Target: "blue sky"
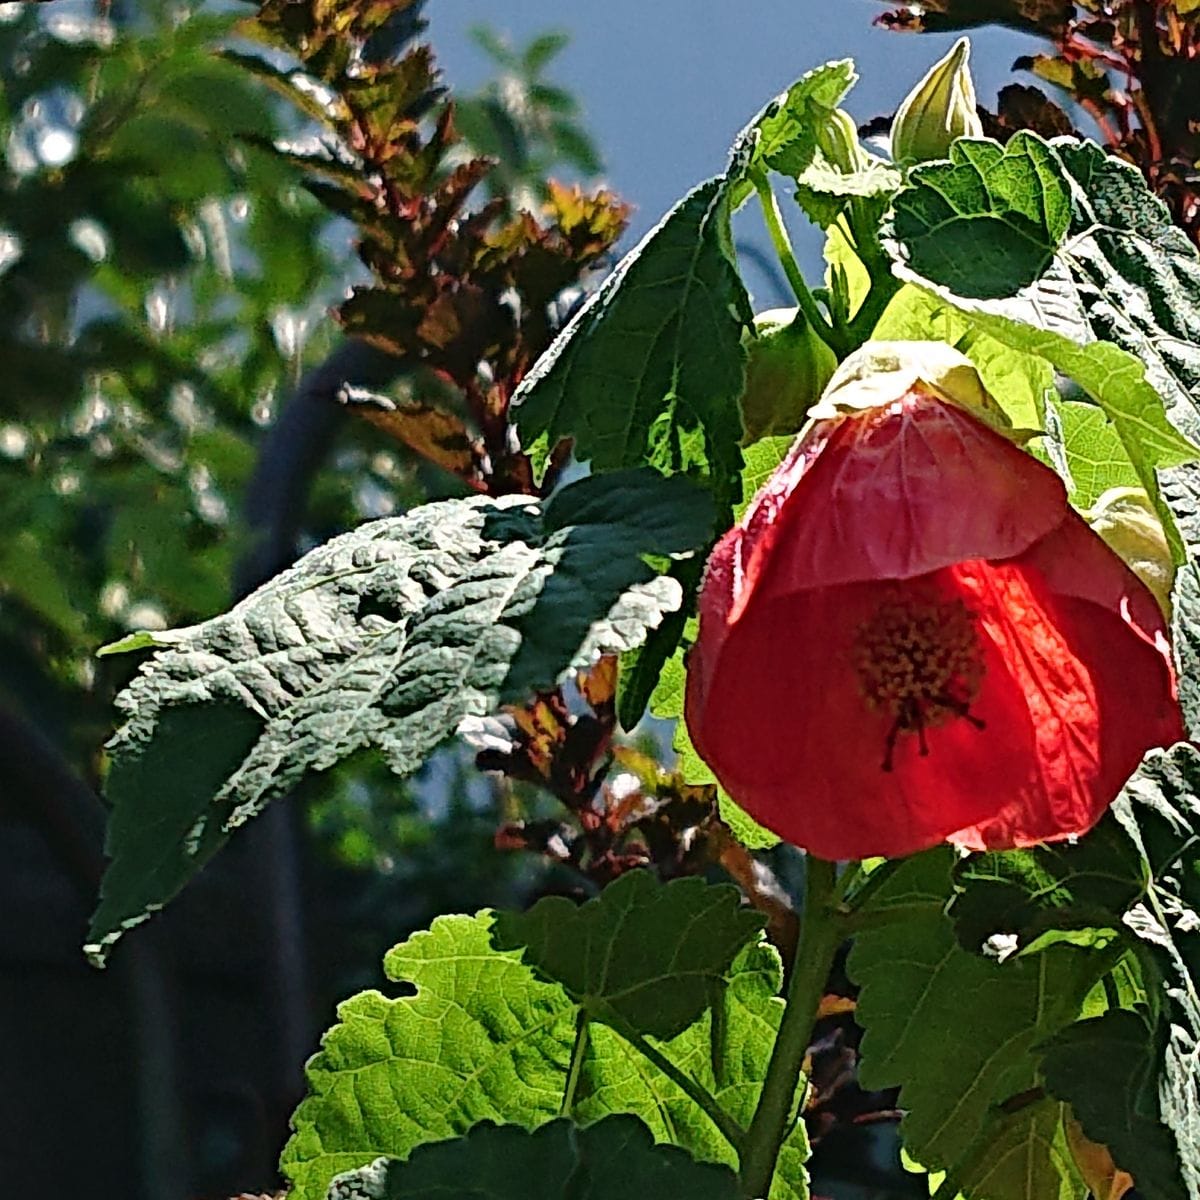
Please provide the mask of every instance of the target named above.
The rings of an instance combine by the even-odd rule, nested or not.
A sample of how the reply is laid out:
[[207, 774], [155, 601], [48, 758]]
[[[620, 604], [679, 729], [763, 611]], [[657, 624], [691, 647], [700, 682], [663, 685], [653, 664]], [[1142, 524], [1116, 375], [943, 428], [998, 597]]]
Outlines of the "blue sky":
[[[482, 22], [509, 33], [518, 44], [549, 28], [569, 31], [573, 41], [554, 64], [553, 79], [575, 91], [607, 165], [607, 179], [636, 209], [626, 244], [646, 230], [689, 188], [722, 168], [731, 139], [760, 106], [810, 68], [832, 58], [854, 57], [861, 77], [846, 106], [858, 121], [892, 111], [921, 73], [955, 40], [952, 35], [898, 35], [871, 26], [872, 19], [886, 8], [875, 0], [611, 0], [601, 4], [570, 0], [525, 0], [500, 6], [478, 0], [434, 0], [428, 6], [432, 41], [452, 86], [471, 88], [488, 77], [488, 63], [466, 34], [471, 25]], [[992, 106], [998, 88], [1015, 79], [1010, 70], [1014, 58], [1039, 46], [1035, 40], [1006, 30], [988, 29], [974, 35], [972, 65], [981, 102]], [[807, 270], [819, 273], [819, 240], [801, 227], [796, 227], [798, 252]], [[752, 220], [739, 222], [739, 235], [760, 239]]]

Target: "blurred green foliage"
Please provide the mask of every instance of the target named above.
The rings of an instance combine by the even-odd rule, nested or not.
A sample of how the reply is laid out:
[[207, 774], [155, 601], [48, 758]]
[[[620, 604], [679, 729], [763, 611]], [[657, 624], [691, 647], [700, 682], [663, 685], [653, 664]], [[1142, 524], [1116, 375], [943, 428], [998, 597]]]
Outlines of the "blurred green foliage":
[[[150, 0], [134, 8], [0, 4], [0, 361], [4, 368], [0, 424], [0, 705], [42, 729], [79, 774], [95, 785], [104, 769], [99, 747], [112, 725], [111, 699], [131, 665], [94, 658], [97, 648], [131, 630], [184, 625], [228, 606], [237, 564], [251, 544], [242, 506], [266, 433], [301, 376], [329, 354], [340, 336], [328, 312], [364, 274], [353, 254], [354, 227], [314, 198], [300, 169], [277, 149], [310, 151], [321, 144], [320, 104], [292, 105], [244, 68], [250, 44], [237, 28], [252, 6]], [[373, 763], [359, 761], [330, 774], [305, 791], [310, 837], [342, 898], [326, 922], [334, 956], [348, 970], [372, 963], [398, 932], [464, 903], [463, 880], [473, 880], [470, 904], [501, 901], [530, 869], [492, 851], [497, 802], [486, 782], [468, 790], [460, 758], [450, 756], [410, 789]], [[500, 74], [476, 96], [460, 98], [457, 111], [465, 148], [500, 160], [487, 186], [509, 213], [545, 202], [550, 171], [586, 177], [600, 168], [571, 96], [545, 80], [547, 68], [566, 40], [551, 34], [518, 51], [480, 30]], [[308, 490], [301, 538], [313, 540], [456, 487], [385, 432], [347, 421]]]

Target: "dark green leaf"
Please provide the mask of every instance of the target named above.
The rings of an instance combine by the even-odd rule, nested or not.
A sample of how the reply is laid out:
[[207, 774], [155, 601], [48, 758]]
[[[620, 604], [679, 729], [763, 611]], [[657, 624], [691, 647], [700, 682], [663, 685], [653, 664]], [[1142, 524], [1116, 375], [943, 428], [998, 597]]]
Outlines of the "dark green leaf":
[[627, 256], [562, 333], [521, 384], [514, 399], [514, 416], [524, 444], [540, 467], [558, 441], [573, 436], [577, 455], [600, 472], [647, 462], [663, 473], [687, 472], [704, 478], [724, 505], [737, 500], [741, 429], [737, 403], [744, 381], [744, 354], [739, 335], [750, 318], [747, 296], [733, 263], [729, 234], [728, 175], [711, 181], [694, 190]]
[[[907, 1111], [900, 1129], [907, 1149], [927, 1168], [970, 1173], [985, 1165], [980, 1159], [994, 1139], [1015, 1139], [1033, 1154], [1028, 1170], [1053, 1178], [1057, 1142], [1005, 1124], [1003, 1106], [1013, 1109], [1039, 1083], [1037, 1045], [1072, 1021], [1108, 959], [1077, 946], [1059, 945], [1031, 958], [1011, 958], [1003, 962], [968, 953], [956, 942], [953, 926], [943, 910], [950, 893], [951, 853], [936, 849], [903, 862], [868, 901], [866, 912], [904, 911], [904, 918], [858, 934], [847, 963], [850, 976], [862, 985], [856, 1016], [865, 1031], [859, 1077], [866, 1088], [900, 1087], [900, 1105]], [[1025, 1194], [988, 1190], [984, 1200], [1025, 1200]], [[1032, 1105], [1022, 1119], [1035, 1124], [1043, 1119]]]
[[[223, 747], [212, 746], [225, 774], [211, 781], [212, 827], [228, 833], [312, 771], [325, 770], [357, 750], [375, 745], [398, 774], [410, 774], [464, 722], [553, 683], [600, 655], [628, 650], [682, 601], [677, 581], [657, 575], [642, 556], [678, 554], [706, 542], [713, 518], [707, 495], [682, 478], [667, 480], [645, 469], [586, 479], [561, 491], [543, 507], [528, 497], [454, 500], [424, 506], [403, 517], [369, 523], [317, 549], [224, 615], [189, 629], [152, 635], [158, 651], [117, 701], [129, 716], [110, 747], [115, 764], [168, 750], [158, 748], [162, 718], [179, 705], [220, 701], [243, 705], [261, 724], [261, 734], [247, 752], [226, 761]], [[94, 923], [88, 952], [100, 960], [123, 927], [174, 894], [196, 867], [188, 848], [178, 845], [177, 827], [191, 828], [197, 797], [176, 820], [177, 792], [130, 784], [120, 792], [119, 828], [162, 832], [163, 842], [149, 858], [175, 864], [138, 885], [136, 860], [115, 834], [110, 847], [121, 864], [105, 884], [101, 918]]]
[[1187, 547], [1189, 560], [1178, 569], [1172, 593], [1172, 647], [1176, 663], [1180, 701], [1188, 733], [1194, 739], [1200, 739], [1200, 565], [1200, 466], [1189, 464], [1161, 473], [1162, 496], [1173, 516]]
[[[1079, 383], [1110, 419], [1145, 488], [1157, 496], [1155, 469], [1177, 465], [1197, 456], [1193, 442], [1200, 432], [1200, 256], [1135, 168], [1088, 142], [1048, 144], [1032, 133], [1020, 132], [1003, 148], [996, 143], [964, 140], [952, 146], [950, 163], [930, 163], [914, 170], [885, 224], [884, 240], [896, 262], [896, 274], [929, 290], [967, 315], [974, 325], [1004, 343], [1041, 356]], [[1167, 531], [1181, 552], [1173, 527]]]
[[691, 1200], [738, 1200], [736, 1175], [726, 1167], [697, 1162], [679, 1148], [654, 1144], [649, 1129], [634, 1117], [612, 1116], [582, 1129], [565, 1120], [553, 1121], [530, 1133], [517, 1126], [477, 1125], [462, 1139], [421, 1147], [404, 1163], [384, 1163], [336, 1180], [328, 1200], [478, 1200], [626, 1200], [631, 1189], [650, 1195], [685, 1195]]
[[263, 80], [311, 118], [324, 123], [332, 116], [342, 113], [344, 101], [337, 97], [324, 85], [302, 71], [278, 67], [255, 54], [245, 54], [225, 48], [221, 53], [226, 60], [243, 68]]
[[1109, 814], [1092, 832], [1075, 843], [1059, 842], [1030, 849], [973, 854], [956, 865], [953, 879], [959, 891], [950, 908], [960, 938], [967, 949], [977, 950], [995, 934], [1016, 934], [1021, 945], [1028, 945], [1046, 931], [1115, 927], [1128, 907], [1143, 894], [1147, 881], [1147, 868], [1140, 852], [1117, 819]]
[[564, 897], [545, 897], [526, 913], [500, 913], [496, 919], [496, 944], [501, 950], [524, 948], [524, 960], [542, 976], [559, 983], [592, 1019], [661, 1039], [673, 1038], [695, 1022], [712, 1002], [737, 953], [758, 935], [764, 924], [759, 914], [743, 906], [736, 888], [709, 885], [699, 878], [684, 878], [661, 886], [648, 871], [629, 872], [605, 888], [599, 897], [579, 906]]
[[1136, 1174], [1137, 1189], [1144, 1200], [1185, 1200], [1188, 1194], [1181, 1185], [1177, 1145], [1160, 1118], [1157, 1084], [1163, 1050], [1143, 1015], [1131, 1011], [1111, 1010], [1102, 1016], [1074, 1023], [1055, 1037], [1044, 1054], [1042, 1066], [1048, 1092], [1071, 1101], [1072, 1111], [1086, 1134], [1108, 1146], [1115, 1163]]
[[[225, 841], [224, 823], [230, 813], [231, 803], [215, 801], [225, 782], [261, 736], [264, 724], [261, 715], [230, 700], [210, 701], [206, 703], [180, 704], [163, 713], [153, 739], [134, 744], [126, 753], [116, 755], [106, 783], [106, 794], [112, 809], [105, 848], [113, 861], [106, 874], [99, 904], [93, 920], [94, 931], [126, 930], [144, 920], [179, 888], [179, 881], [197, 871]], [[88, 947], [92, 954], [103, 955], [110, 942], [101, 947]], [[153, 819], [147, 819], [146, 802], [153, 804]]]
[[532, 40], [523, 50], [521, 59], [524, 69], [531, 74], [540, 73], [570, 42], [570, 34], [562, 31], [552, 31], [540, 35]]
[[1197, 995], [1200, 949], [1200, 755], [1191, 745], [1181, 744], [1169, 751], [1150, 754], [1114, 806], [1114, 815], [1147, 867], [1148, 884], [1143, 897], [1120, 917], [1119, 926], [1140, 961], [1145, 1002], [1135, 1011], [1114, 1010], [1061, 1031], [1047, 1045], [1044, 1067], [1047, 1089], [1071, 1105], [1090, 1139], [1108, 1145], [1118, 1166], [1132, 1175], [1146, 1200], [1197, 1200], [1200, 1196], [1200, 999]]

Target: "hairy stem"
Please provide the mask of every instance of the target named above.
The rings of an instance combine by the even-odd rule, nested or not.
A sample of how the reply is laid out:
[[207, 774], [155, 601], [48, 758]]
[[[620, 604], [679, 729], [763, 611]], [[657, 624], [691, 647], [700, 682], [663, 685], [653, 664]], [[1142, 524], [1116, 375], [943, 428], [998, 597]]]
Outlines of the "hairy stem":
[[780, 213], [777, 200], [764, 173], [756, 172], [753, 176], [753, 184], [759, 199], [770, 238], [786, 277], [805, 318], [822, 339], [841, 356], [845, 353], [841, 340], [822, 312], [807, 285], [798, 264]]
[[745, 1139], [740, 1172], [741, 1195], [748, 1200], [767, 1196], [794, 1104], [796, 1089], [833, 959], [844, 934], [842, 920], [834, 906], [836, 894], [836, 865], [810, 856], [807, 860], [806, 892], [800, 941], [788, 988], [787, 1001], [760, 1098]]

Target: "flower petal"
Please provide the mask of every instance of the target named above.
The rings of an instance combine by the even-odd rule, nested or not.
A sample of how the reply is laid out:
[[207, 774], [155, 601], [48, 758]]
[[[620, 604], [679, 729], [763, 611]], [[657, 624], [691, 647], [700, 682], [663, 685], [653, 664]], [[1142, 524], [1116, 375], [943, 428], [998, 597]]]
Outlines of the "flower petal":
[[715, 662], [702, 618], [701, 637], [689, 658], [687, 716], [692, 741], [732, 797], [760, 823], [790, 841], [828, 859], [904, 855], [943, 842], [955, 830], [984, 821], [1027, 783], [1035, 742], [1025, 703], [995, 649], [984, 645], [984, 687], [970, 712], [988, 727], [982, 731], [963, 718], [952, 718], [925, 731], [929, 754], [922, 756], [917, 735], [905, 732], [896, 739], [892, 770], [883, 768], [894, 715], [869, 709], [853, 664], [856, 636], [880, 604], [880, 588], [871, 584], [849, 584], [761, 602], [729, 631]]
[[[1170, 744], [1184, 736], [1178, 706], [1174, 704], [1170, 663], [1164, 640], [1153, 638], [1153, 621], [1162, 621], [1149, 593], [1135, 605], [1152, 611], [1152, 623], [1139, 631], [1121, 614], [1143, 586], [1117, 561], [1127, 578], [1120, 602], [1107, 606], [1052, 590], [1065, 579], [1061, 570], [1048, 580], [1036, 562], [1045, 561], [1051, 550], [1044, 550], [973, 573], [971, 563], [956, 569], [965, 587], [976, 591], [982, 623], [1001, 651], [1016, 684], [1024, 691], [1037, 742], [1028, 783], [1003, 799], [990, 820], [956, 831], [948, 840], [967, 849], [1006, 849], [1083, 834], [1096, 824], [1149, 749]], [[1065, 574], [1072, 591], [1089, 590], [1077, 574]], [[1098, 592], [1106, 585], [1102, 576], [1091, 581]], [[1072, 533], [1062, 540], [1077, 542]]]
[[[961, 408], [916, 389], [889, 406], [837, 421], [820, 422], [806, 432], [746, 515], [740, 557], [746, 587], [766, 586], [773, 597], [799, 589], [872, 579], [907, 579], [971, 558], [998, 559], [1018, 555], [1052, 530], [1069, 512], [1064, 487], [1056, 474], [1002, 435], [982, 424]], [[778, 543], [786, 543], [786, 554], [771, 553]]]

